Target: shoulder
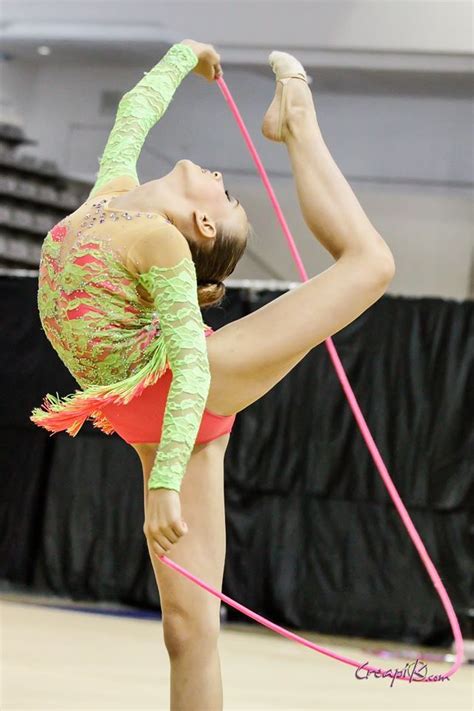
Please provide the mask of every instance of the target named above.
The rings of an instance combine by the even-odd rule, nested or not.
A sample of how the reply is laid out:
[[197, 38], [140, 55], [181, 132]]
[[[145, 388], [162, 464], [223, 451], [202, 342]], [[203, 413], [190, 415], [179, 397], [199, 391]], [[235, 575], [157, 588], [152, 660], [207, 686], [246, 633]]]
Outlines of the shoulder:
[[140, 184], [136, 179], [128, 175], [121, 175], [113, 178], [106, 182], [98, 189], [92, 189], [88, 199], [93, 198], [100, 197], [107, 194], [115, 192], [119, 193], [131, 190], [139, 186]]
[[138, 237], [133, 241], [127, 252], [126, 262], [129, 269], [140, 274], [148, 272], [152, 266], [173, 267], [185, 257], [192, 259], [191, 251], [186, 239], [180, 231], [172, 224], [163, 222], [150, 225], [145, 234]]

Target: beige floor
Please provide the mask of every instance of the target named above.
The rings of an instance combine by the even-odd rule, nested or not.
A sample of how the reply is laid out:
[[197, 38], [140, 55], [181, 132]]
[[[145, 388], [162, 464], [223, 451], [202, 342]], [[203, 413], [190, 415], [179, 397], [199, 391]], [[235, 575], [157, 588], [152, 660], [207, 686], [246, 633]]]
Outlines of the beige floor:
[[[77, 709], [92, 711], [106, 710], [137, 711], [144, 709], [168, 711], [168, 661], [162, 638], [161, 622], [57, 609], [8, 599], [0, 600], [1, 630], [1, 671], [0, 708], [6, 711], [13, 709], [73, 711]], [[337, 709], [396, 710], [410, 711], [414, 709], [472, 710], [473, 668], [465, 665], [448, 681], [431, 684], [410, 684], [399, 681], [391, 688], [389, 679], [356, 680], [355, 669], [288, 640], [259, 626], [251, 631], [246, 627], [223, 624], [220, 645], [224, 690], [224, 707], [226, 711], [286, 710], [311, 709], [322, 711]], [[366, 661], [384, 669], [405, 666], [407, 658], [384, 659], [368, 651], [379, 647], [397, 649], [397, 645], [344, 638], [330, 638], [299, 631], [302, 636], [361, 661]], [[450, 664], [429, 662], [428, 667], [431, 674], [446, 671]], [[412, 659], [422, 658], [419, 649], [414, 649]], [[197, 707], [188, 711], [205, 711]]]

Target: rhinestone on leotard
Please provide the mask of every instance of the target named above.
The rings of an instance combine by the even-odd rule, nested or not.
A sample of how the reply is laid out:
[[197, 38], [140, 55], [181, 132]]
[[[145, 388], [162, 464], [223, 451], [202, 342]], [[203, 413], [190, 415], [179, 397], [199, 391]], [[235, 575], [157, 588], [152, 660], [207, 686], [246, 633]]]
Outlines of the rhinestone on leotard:
[[[155, 219], [161, 216], [156, 213], [149, 212], [147, 213], [141, 211], [133, 212], [122, 210], [116, 212], [104, 210], [104, 205], [109, 202], [110, 198], [103, 198], [105, 199], [92, 203], [91, 205], [95, 210], [96, 216], [92, 217], [92, 221], [87, 221], [91, 216], [89, 212], [84, 215], [83, 221], [80, 227], [86, 229], [94, 226], [94, 222], [97, 222], [102, 225], [108, 217], [114, 222], [120, 221], [120, 217], [128, 221], [132, 220], [136, 217], [146, 217], [149, 219]], [[162, 216], [166, 223], [173, 224], [172, 221]]]

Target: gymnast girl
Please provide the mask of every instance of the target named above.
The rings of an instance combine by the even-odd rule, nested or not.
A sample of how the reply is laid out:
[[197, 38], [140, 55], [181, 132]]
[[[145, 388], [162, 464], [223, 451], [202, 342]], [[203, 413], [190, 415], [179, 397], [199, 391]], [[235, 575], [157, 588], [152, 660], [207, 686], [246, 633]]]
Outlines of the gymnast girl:
[[268, 58], [276, 80], [276, 92], [263, 118], [262, 133], [268, 139], [286, 145], [304, 220], [313, 234], [334, 258], [334, 265], [254, 312], [215, 331], [203, 322], [202, 309], [221, 303], [225, 292], [224, 280], [233, 272], [253, 231], [244, 208], [226, 189], [222, 174], [181, 159], [166, 176], [140, 184], [135, 167], [147, 133], [166, 111], [180, 82], [192, 71], [211, 83], [223, 74], [220, 55], [212, 45], [187, 39], [173, 45], [161, 60], [120, 100], [114, 124], [101, 157], [96, 182], [85, 203], [50, 230], [43, 242], [39, 274], [38, 307], [44, 333], [82, 389], [63, 398], [47, 394], [41, 408], [34, 408], [30, 419], [51, 432], [65, 431], [74, 437], [87, 418], [107, 434], [115, 432], [135, 449], [142, 464], [144, 491], [144, 533], [160, 596], [164, 641], [170, 661], [170, 709], [192, 711], [222, 709], [223, 697], [219, 653], [220, 601], [158, 560], [164, 554], [221, 591], [226, 546], [223, 475], [224, 456], [236, 414], [267, 393], [316, 346], [348, 325], [383, 295], [395, 272], [392, 252], [368, 218], [333, 159], [322, 137], [305, 70], [298, 60], [285, 52], [273, 51]]

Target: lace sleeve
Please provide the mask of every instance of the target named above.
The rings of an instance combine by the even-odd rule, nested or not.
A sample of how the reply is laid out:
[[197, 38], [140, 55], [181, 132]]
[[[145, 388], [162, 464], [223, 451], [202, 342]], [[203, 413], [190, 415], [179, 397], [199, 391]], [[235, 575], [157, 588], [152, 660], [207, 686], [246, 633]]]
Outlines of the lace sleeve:
[[198, 303], [195, 266], [191, 258], [185, 257], [172, 267], [152, 266], [148, 272], [140, 274], [139, 279], [153, 298], [160, 321], [161, 332], [173, 376], [167, 399], [160, 443], [148, 484], [149, 489], [164, 488], [180, 491], [181, 482], [198, 433], [210, 386], [210, 374], [203, 320]]
[[103, 153], [99, 161], [99, 169], [94, 186], [89, 195], [88, 200], [105, 184], [116, 177], [126, 175], [131, 176], [139, 183], [136, 166], [140, 153], [149, 130], [156, 124], [165, 112], [173, 97], [176, 89], [184, 78], [198, 64], [198, 59], [191, 47], [184, 44], [178, 43], [173, 45], [159, 62], [128, 92], [120, 99], [114, 125], [110, 134]]

